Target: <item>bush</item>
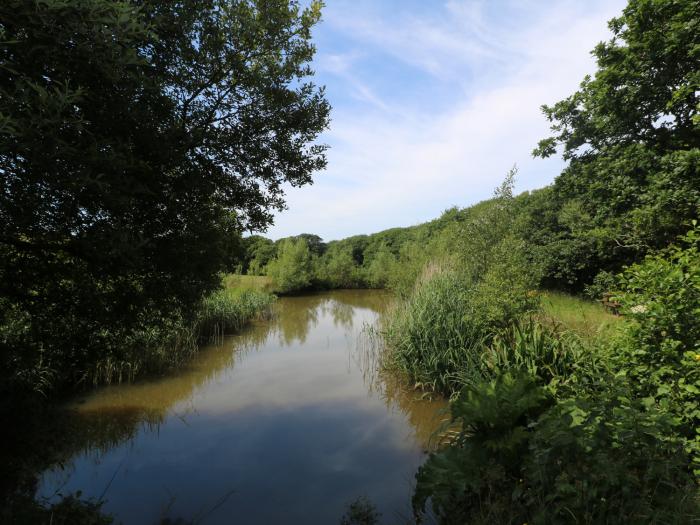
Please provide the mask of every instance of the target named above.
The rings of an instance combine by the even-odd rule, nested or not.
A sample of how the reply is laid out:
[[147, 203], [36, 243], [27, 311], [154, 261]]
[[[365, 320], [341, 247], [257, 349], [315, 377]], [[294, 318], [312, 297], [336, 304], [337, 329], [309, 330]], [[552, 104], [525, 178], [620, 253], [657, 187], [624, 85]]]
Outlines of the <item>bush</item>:
[[307, 243], [302, 237], [298, 239], [285, 239], [280, 244], [277, 255], [267, 266], [267, 275], [273, 279], [276, 291], [285, 294], [305, 290], [311, 286], [313, 278], [313, 259]]
[[618, 385], [611, 379], [612, 386], [601, 395], [561, 400], [532, 424], [528, 452], [523, 459], [523, 483], [529, 496], [525, 503], [529, 520], [535, 523], [552, 523], [569, 522], [573, 518], [579, 523], [690, 523], [699, 518], [696, 487], [687, 469], [688, 458], [684, 451], [683, 442], [677, 435], [675, 420], [671, 415], [630, 397], [627, 385]]
[[384, 335], [390, 349], [389, 365], [406, 374], [421, 388], [430, 389], [449, 395], [460, 390], [462, 386], [482, 379], [481, 355], [499, 331], [536, 306], [536, 297], [530, 294], [522, 282], [511, 282], [508, 291], [499, 290], [509, 285], [500, 282], [498, 273], [501, 268], [488, 272], [484, 280], [478, 283], [470, 282], [463, 273], [448, 267], [433, 264], [426, 267], [411, 296], [397, 305], [387, 318]]
[[458, 248], [440, 263], [432, 262], [423, 265], [422, 273], [410, 291], [387, 318], [384, 334], [391, 352], [389, 363], [404, 373], [420, 387], [432, 389], [448, 395], [458, 392], [463, 386], [482, 379], [481, 355], [497, 333], [537, 307], [539, 298], [531, 291], [537, 279], [527, 260], [524, 244], [509, 232], [512, 221], [512, 190], [514, 169], [496, 192], [496, 198], [472, 209], [470, 216], [453, 228], [447, 229], [435, 243], [446, 251], [451, 244]]
[[491, 345], [482, 355], [482, 371], [485, 376], [495, 378], [504, 373], [519, 374], [525, 373], [555, 391], [570, 382], [576, 374], [582, 373], [588, 375], [596, 370], [597, 364], [590, 350], [580, 338], [570, 332], [563, 332], [540, 323], [531, 317], [516, 322], [498, 334]]
[[626, 325], [623, 336], [615, 343], [616, 364], [619, 370], [626, 374], [637, 398], [646, 398], [678, 418], [682, 424], [680, 430], [688, 441], [688, 447], [693, 450], [695, 475], [700, 477], [700, 436], [697, 432], [700, 423], [700, 228], [696, 227], [680, 239], [681, 244], [647, 257], [645, 261], [627, 268], [620, 279], [621, 292], [616, 299], [622, 304], [622, 312], [632, 321]]
[[585, 286], [584, 290], [586, 295], [593, 300], [602, 300], [605, 296], [616, 288], [617, 282], [616, 277], [611, 273], [606, 271], [602, 271], [596, 275], [591, 284]]
[[675, 424], [671, 416], [630, 398], [625, 386], [611, 381], [604, 394], [576, 399], [568, 398], [557, 401], [537, 379], [526, 374], [515, 375], [506, 373], [493, 380], [465, 388], [451, 406], [452, 418], [458, 429], [449, 446], [430, 456], [417, 475], [414, 509], [419, 519], [429, 501], [440, 523], [621, 523], [689, 523], [700, 517], [695, 485], [687, 470], [687, 460], [681, 440], [674, 436]]
[[524, 523], [526, 517], [522, 479], [522, 459], [527, 452], [530, 434], [529, 425], [553, 402], [547, 391], [528, 376], [504, 374], [491, 381], [478, 383], [463, 390], [451, 404], [452, 422], [459, 427], [449, 446], [430, 456], [417, 475], [417, 486], [413, 500], [414, 510], [417, 516], [423, 513], [429, 499], [433, 511], [442, 523]]

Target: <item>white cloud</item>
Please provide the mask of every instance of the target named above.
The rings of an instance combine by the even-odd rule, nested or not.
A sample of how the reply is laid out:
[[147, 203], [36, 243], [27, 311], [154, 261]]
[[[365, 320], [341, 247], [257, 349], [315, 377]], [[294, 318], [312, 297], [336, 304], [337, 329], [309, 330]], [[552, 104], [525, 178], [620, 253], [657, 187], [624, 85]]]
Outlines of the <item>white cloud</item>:
[[[548, 126], [539, 109], [541, 104], [554, 102], [574, 92], [583, 76], [594, 71], [594, 63], [589, 53], [596, 43], [608, 37], [606, 21], [620, 12], [624, 0], [591, 2], [588, 6], [565, 0], [553, 6], [541, 2], [506, 0], [504, 15], [497, 19], [485, 10], [491, 3], [452, 0], [435, 16], [423, 19], [403, 14], [388, 18], [346, 8], [328, 12], [326, 30], [350, 36], [357, 50], [343, 54], [322, 54], [318, 66], [346, 89], [356, 103], [336, 103], [331, 130], [324, 139], [331, 144], [328, 172], [317, 175], [315, 185], [289, 191], [289, 210], [280, 215], [270, 233], [273, 238], [310, 231], [329, 239], [413, 224], [436, 217], [444, 209], [452, 205], [465, 206], [488, 197], [514, 162], [521, 168], [518, 189], [531, 189], [549, 183], [563, 166], [559, 160], [533, 160], [530, 154], [539, 139], [547, 135]], [[379, 94], [370, 87], [383, 71], [361, 67], [368, 57], [377, 60], [379, 56], [408, 65], [419, 79], [437, 92], [449, 94], [450, 99], [437, 102], [419, 95], [396, 102], [391, 95], [391, 84]], [[392, 78], [397, 90], [411, 77]], [[332, 100], [335, 82], [329, 82], [329, 93]]]

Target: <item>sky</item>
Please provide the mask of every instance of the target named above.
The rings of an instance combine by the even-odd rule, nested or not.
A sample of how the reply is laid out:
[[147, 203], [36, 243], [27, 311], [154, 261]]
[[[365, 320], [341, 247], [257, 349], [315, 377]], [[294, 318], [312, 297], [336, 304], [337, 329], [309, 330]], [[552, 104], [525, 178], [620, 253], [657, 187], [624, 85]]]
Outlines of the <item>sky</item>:
[[322, 20], [313, 33], [317, 51], [314, 61], [315, 82], [324, 86], [332, 107], [330, 128], [319, 140], [329, 146], [327, 169], [314, 175], [314, 185], [287, 189], [287, 210], [278, 214], [265, 235], [274, 239], [302, 233], [315, 233], [327, 241], [399, 226], [412, 226], [435, 218], [452, 206], [465, 207], [490, 197], [512, 166], [517, 165], [516, 192], [534, 189], [550, 184], [565, 165], [561, 158], [533, 159], [531, 152], [539, 140], [549, 135], [549, 124], [540, 111], [541, 104], [552, 104], [575, 92], [584, 76], [596, 72], [590, 52], [598, 42], [610, 38], [607, 21], [621, 12], [627, 0], [327, 0]]

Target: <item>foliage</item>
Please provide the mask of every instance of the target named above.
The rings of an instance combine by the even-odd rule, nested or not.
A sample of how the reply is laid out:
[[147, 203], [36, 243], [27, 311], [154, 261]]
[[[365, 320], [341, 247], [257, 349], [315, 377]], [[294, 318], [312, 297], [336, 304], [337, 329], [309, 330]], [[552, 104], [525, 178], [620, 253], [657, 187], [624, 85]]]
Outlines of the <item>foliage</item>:
[[552, 123], [553, 136], [541, 141], [534, 153], [550, 157], [560, 145], [568, 165], [555, 182], [549, 202], [539, 202], [552, 210], [543, 228], [535, 227], [529, 239], [539, 241], [552, 283], [579, 289], [601, 270], [615, 270], [670, 242], [700, 210], [699, 161], [700, 151], [700, 11], [695, 0], [630, 0], [621, 16], [609, 22], [614, 38], [597, 46], [593, 52], [599, 68], [594, 77], [586, 77], [576, 93], [552, 106], [543, 106], [544, 113]]
[[277, 257], [267, 265], [267, 274], [273, 281], [275, 286], [275, 290], [281, 293], [291, 293], [311, 287], [313, 276], [313, 260], [309, 248], [304, 239], [286, 239], [279, 244]]
[[696, 475], [700, 477], [700, 380], [700, 323], [697, 318], [700, 313], [700, 228], [696, 227], [680, 239], [681, 245], [674, 245], [659, 253], [649, 256], [642, 262], [626, 269], [620, 280], [621, 293], [617, 298], [622, 305], [623, 311], [631, 321], [625, 328], [624, 336], [617, 341], [616, 352], [619, 368], [627, 375], [637, 397], [646, 399], [678, 418], [681, 423], [679, 431], [689, 442], [688, 447], [693, 450]]
[[356, 288], [360, 282], [359, 268], [357, 265], [350, 248], [340, 245], [332, 245], [321, 258], [317, 259], [316, 275], [316, 279], [325, 287], [333, 289], [346, 288]]
[[585, 294], [590, 298], [594, 300], [602, 300], [606, 295], [611, 293], [616, 288], [616, 276], [609, 272], [602, 271], [597, 274], [590, 285], [585, 286]]
[[[422, 514], [428, 501], [442, 523], [559, 523], [689, 523], [700, 518], [698, 487], [698, 395], [700, 391], [700, 359], [698, 351], [700, 296], [700, 233], [696, 228], [681, 238], [681, 245], [672, 246], [625, 270], [618, 283], [618, 297], [627, 318], [605, 342], [599, 338], [584, 340], [531, 320], [505, 329], [481, 355], [481, 371], [490, 381], [468, 383], [450, 409], [460, 428], [447, 447], [431, 456], [419, 472], [414, 502], [417, 514]], [[529, 400], [537, 400], [536, 391], [548, 402], [528, 404]]]
[[386, 245], [382, 245], [376, 252], [367, 266], [367, 282], [370, 287], [382, 289], [388, 287], [391, 279], [396, 271], [394, 267], [397, 263], [395, 256]]
[[700, 516], [696, 496], [696, 487], [687, 470], [687, 460], [682, 443], [674, 434], [675, 422], [671, 416], [630, 399], [623, 388], [613, 385], [600, 396], [556, 399], [530, 375], [512, 375], [506, 372], [493, 380], [465, 388], [451, 407], [453, 421], [459, 424], [459, 429], [449, 446], [431, 455], [418, 474], [414, 505], [417, 515], [423, 512], [428, 501], [441, 523], [679, 523], [688, 523]]
[[417, 475], [417, 486], [413, 501], [417, 515], [425, 510], [426, 503], [430, 498], [433, 512], [445, 523], [502, 523], [525, 522], [520, 501], [524, 496], [521, 486], [521, 460], [527, 451], [529, 439], [529, 423], [542, 413], [552, 402], [546, 391], [526, 376], [506, 374], [488, 382], [481, 382], [463, 389], [458, 398], [451, 403], [452, 421], [460, 426], [449, 447], [430, 456]]
[[329, 108], [322, 91], [309, 81], [314, 50], [309, 33], [320, 17], [320, 2], [312, 2], [304, 9], [295, 0], [119, 1], [7, 0], [0, 5], [0, 168], [3, 183], [0, 195], [0, 319], [21, 324], [20, 337], [5, 338], [3, 351], [13, 355], [2, 364], [33, 363], [40, 369], [48, 364], [63, 387], [81, 381], [81, 371], [98, 361], [121, 361], [120, 346], [143, 335], [167, 334], [173, 325], [190, 323], [202, 298], [220, 286], [219, 273], [237, 265], [241, 229], [264, 228], [271, 220], [273, 210], [284, 207], [283, 182], [296, 186], [310, 183], [312, 173], [325, 165], [324, 147], [315, 141], [328, 122]]
[[367, 498], [361, 497], [349, 504], [346, 512], [340, 520], [340, 525], [374, 525], [378, 524], [382, 514], [377, 511], [375, 506]]
[[594, 366], [588, 348], [574, 335], [569, 332], [562, 332], [542, 324], [531, 317], [525, 320], [516, 321], [497, 335], [490, 346], [482, 355], [482, 371], [485, 376], [495, 378], [505, 373], [516, 374], [526, 374], [555, 391], [581, 369]]
[[213, 294], [204, 299], [195, 322], [195, 331], [199, 340], [205, 339], [216, 339], [222, 335], [234, 333], [242, 328], [251, 320], [257, 317], [268, 317], [275, 297], [269, 294], [253, 290], [224, 289]]
[[601, 339], [605, 339], [623, 321], [622, 317], [613, 314], [600, 303], [591, 301], [585, 298], [554, 291], [541, 293], [541, 310], [538, 316], [542, 322], [554, 327], [560, 327], [577, 335], [587, 341], [596, 343]]
[[243, 257], [243, 263], [240, 272], [252, 275], [263, 275], [266, 266], [277, 255], [277, 249], [275, 245], [271, 240], [258, 235], [253, 235], [243, 239], [244, 252]]
[[688, 461], [682, 442], [676, 435], [675, 422], [671, 415], [630, 399], [625, 388], [617, 388], [613, 387], [602, 395], [564, 399], [546, 413], [533, 425], [528, 454], [524, 459], [523, 470], [530, 493], [527, 503], [529, 518], [534, 523], [567, 521], [573, 519], [580, 523], [689, 523], [700, 517], [695, 484], [687, 469]]
[[432, 262], [423, 267], [423, 272], [411, 291], [387, 317], [385, 335], [391, 354], [390, 363], [420, 386], [449, 395], [459, 390], [464, 385], [482, 378], [479, 364], [483, 350], [488, 346], [498, 332], [537, 307], [538, 298], [532, 291], [536, 281], [535, 274], [528, 266], [522, 242], [510, 234], [513, 175], [513, 170], [504, 183], [497, 191], [496, 198], [470, 211], [469, 216], [454, 228], [445, 230], [444, 235], [448, 245], [458, 247], [453, 252], [451, 258], [442, 263]]

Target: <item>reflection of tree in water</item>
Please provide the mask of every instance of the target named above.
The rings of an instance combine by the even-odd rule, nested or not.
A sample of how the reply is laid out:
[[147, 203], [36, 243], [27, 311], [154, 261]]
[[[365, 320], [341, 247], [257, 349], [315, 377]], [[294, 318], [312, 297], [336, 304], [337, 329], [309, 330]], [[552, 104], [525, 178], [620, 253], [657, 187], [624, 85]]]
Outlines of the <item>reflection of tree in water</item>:
[[50, 409], [28, 410], [13, 422], [12, 429], [5, 437], [4, 444], [0, 449], [0, 468], [3, 474], [0, 478], [0, 508], [10, 512], [14, 502], [21, 502], [27, 498], [33, 498], [37, 490], [42, 472], [53, 467], [66, 464], [76, 455], [91, 453], [101, 454], [135, 437], [142, 427], [155, 428], [164, 421], [162, 412], [149, 410], [139, 407], [117, 407], [86, 414], [71, 409]]
[[257, 323], [243, 331], [240, 335], [225, 338], [222, 344], [203, 348], [187, 366], [162, 378], [152, 378], [135, 384], [106, 387], [92, 393], [83, 401], [78, 401], [64, 408], [42, 409], [37, 411], [36, 407], [17, 408], [12, 423], [12, 430], [0, 450], [0, 468], [3, 474], [0, 478], [0, 505], [6, 509], [18, 498], [33, 497], [37, 490], [41, 474], [49, 469], [68, 464], [71, 459], [81, 454], [93, 454], [98, 457], [110, 450], [134, 438], [141, 430], [156, 431], [165, 420], [171, 407], [190, 399], [196, 389], [216, 379], [222, 371], [231, 369], [237, 360], [250, 351], [257, 349], [268, 337], [270, 330], [269, 323]]
[[289, 346], [296, 342], [303, 344], [306, 340], [309, 330], [317, 325], [319, 318], [319, 306], [328, 299], [319, 295], [312, 295], [310, 296], [283, 298], [279, 301], [276, 310], [276, 321], [274, 325], [279, 335], [280, 344], [283, 346]]
[[[142, 430], [155, 431], [175, 408], [187, 411], [194, 392], [233, 368], [238, 360], [250, 352], [255, 352], [278, 335], [280, 345], [290, 345], [297, 341], [303, 344], [322, 316], [330, 315], [336, 327], [357, 328], [357, 309], [368, 309], [374, 312], [384, 312], [388, 297], [384, 293], [348, 290], [300, 297], [283, 298], [278, 303], [274, 320], [256, 322], [236, 335], [225, 338], [222, 345], [204, 348], [187, 366], [164, 377], [151, 379], [131, 385], [119, 385], [101, 389], [91, 394], [82, 403], [72, 405], [70, 410], [56, 411], [40, 415], [30, 410], [37, 417], [27, 418], [20, 412], [21, 424], [12, 424], [10, 444], [0, 448], [0, 464], [3, 474], [0, 484], [2, 503], [10, 500], [13, 494], [34, 497], [42, 471], [67, 464], [78, 454], [94, 454], [99, 455], [132, 439]], [[419, 442], [427, 444], [440, 419], [434, 416], [436, 403], [418, 399], [420, 394], [377, 372], [376, 355], [365, 351], [351, 355], [365, 375], [366, 383], [384, 402], [390, 410], [400, 410], [407, 418]], [[173, 415], [185, 417], [186, 413]]]
[[330, 300], [324, 307], [324, 313], [329, 312], [333, 319], [334, 326], [343, 328], [347, 330], [352, 329], [355, 313], [355, 307], [348, 304], [340, 302], [336, 300]]
[[390, 296], [383, 291], [373, 291], [369, 293], [365, 290], [339, 290], [325, 293], [294, 297], [281, 298], [276, 306], [277, 316], [275, 327], [278, 331], [280, 336], [280, 344], [288, 346], [296, 342], [302, 344], [306, 341], [309, 331], [317, 326], [321, 316], [330, 315], [335, 325], [348, 329], [353, 327], [357, 308], [367, 309], [379, 313], [384, 310]]

